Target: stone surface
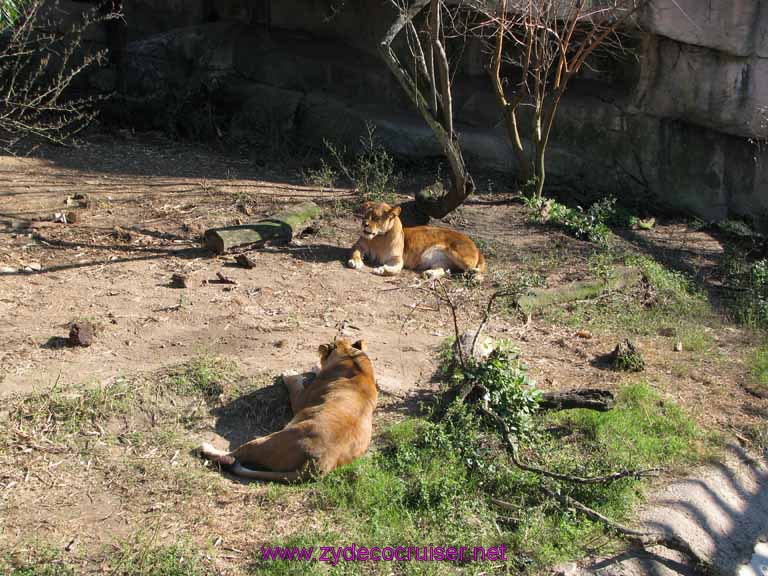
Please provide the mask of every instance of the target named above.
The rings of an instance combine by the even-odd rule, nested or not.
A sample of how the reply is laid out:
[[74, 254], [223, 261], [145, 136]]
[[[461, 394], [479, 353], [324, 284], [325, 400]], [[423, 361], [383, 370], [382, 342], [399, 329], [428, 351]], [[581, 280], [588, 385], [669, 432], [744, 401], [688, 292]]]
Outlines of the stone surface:
[[[747, 217], [768, 228], [768, 164], [754, 139], [768, 136], [768, 46], [768, 11], [756, 0], [658, 0], [641, 18], [644, 34], [637, 69], [608, 85], [605, 80], [572, 87], [561, 104], [547, 158], [549, 183], [581, 190], [612, 193], [618, 190], [711, 220]], [[376, 44], [391, 18], [390, 8], [374, 2], [336, 4], [329, 0], [272, 2], [165, 0], [141, 0], [131, 10], [154, 9], [133, 20], [133, 35], [145, 37], [130, 44], [127, 68], [128, 84], [144, 112], [158, 127], [169, 122], [168, 110], [189, 109], [173, 122], [194, 124], [195, 103], [178, 102], [198, 89], [227, 111], [231, 135], [262, 140], [281, 136], [321, 147], [326, 138], [351, 151], [357, 147], [368, 123], [375, 123], [377, 139], [396, 154], [419, 158], [441, 157], [441, 148], [376, 54]], [[472, 170], [488, 168], [513, 173], [517, 168], [482, 66], [482, 50], [470, 45], [466, 62], [455, 78], [454, 106], [465, 156]], [[160, 21], [164, 27], [196, 25], [155, 34]]]
[[95, 327], [89, 322], [84, 321], [82, 322], [78, 322], [73, 324], [70, 329], [68, 341], [71, 346], [80, 346], [87, 347], [92, 345], [95, 334]]
[[642, 27], [649, 32], [675, 40], [681, 43], [706, 47], [730, 54], [742, 56], [753, 54], [763, 40], [757, 33], [765, 27], [768, 13], [761, 9], [762, 0], [662, 0], [652, 2], [641, 18]]

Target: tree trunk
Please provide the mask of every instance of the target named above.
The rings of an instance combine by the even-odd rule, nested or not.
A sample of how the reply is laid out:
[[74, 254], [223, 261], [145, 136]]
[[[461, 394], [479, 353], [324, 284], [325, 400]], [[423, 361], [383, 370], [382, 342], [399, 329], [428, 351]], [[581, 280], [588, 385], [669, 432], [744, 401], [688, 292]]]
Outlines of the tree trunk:
[[274, 217], [262, 220], [255, 223], [207, 230], [204, 235], [206, 247], [216, 253], [221, 254], [235, 247], [263, 242], [267, 240], [281, 239], [286, 241], [290, 241], [294, 233], [302, 226], [320, 214], [320, 208], [313, 202], [309, 201], [301, 203], [275, 215]]

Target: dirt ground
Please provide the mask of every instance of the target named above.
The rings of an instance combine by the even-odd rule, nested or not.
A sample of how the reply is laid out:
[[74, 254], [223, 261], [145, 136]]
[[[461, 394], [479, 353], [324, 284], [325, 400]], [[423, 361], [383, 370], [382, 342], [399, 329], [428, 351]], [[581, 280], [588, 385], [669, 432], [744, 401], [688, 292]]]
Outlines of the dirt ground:
[[[306, 369], [314, 365], [317, 345], [340, 334], [367, 340], [382, 392], [382, 414], [391, 416], [407, 407], [410, 400], [433, 389], [438, 348], [453, 332], [449, 310], [421, 288], [415, 273], [387, 279], [344, 267], [346, 251], [355, 239], [359, 225], [354, 215], [338, 208], [352, 190], [324, 191], [302, 185], [293, 174], [254, 168], [252, 163], [155, 135], [94, 136], [77, 149], [46, 148], [34, 158], [0, 158], [0, 398], [71, 384], [101, 385], [122, 375], [147, 374], [207, 354], [235, 360], [245, 374], [278, 374], [287, 369]], [[751, 333], [726, 324], [709, 330], [716, 347], [711, 353], [675, 352], [669, 338], [653, 336], [637, 338], [649, 364], [643, 377], [702, 421], [732, 436], [737, 428], [766, 419], [768, 401], [749, 394], [742, 386], [746, 377], [744, 350], [755, 343]], [[532, 258], [559, 258], [562, 264], [552, 268], [547, 283], [555, 285], [584, 277], [590, 246], [559, 233], [528, 224], [522, 206], [498, 196], [479, 195], [446, 222], [473, 235], [488, 254], [489, 271], [481, 285], [465, 286], [459, 320], [468, 328], [474, 325], [496, 284]], [[614, 389], [630, 377], [603, 369], [592, 360], [612, 350], [621, 334], [596, 332], [591, 339], [578, 338], [575, 328], [534, 319], [528, 326], [514, 314], [499, 314], [489, 323], [488, 334], [513, 339], [543, 389], [598, 387]], [[199, 247], [198, 237], [207, 227], [251, 221], [305, 199], [317, 200], [326, 212], [310, 233], [285, 246], [268, 246], [247, 252], [258, 265], [252, 271], [234, 266], [231, 255], [214, 256]], [[711, 272], [723, 250], [712, 236], [677, 223], [661, 224], [651, 231], [634, 233], [623, 240], [643, 251], [658, 254], [703, 277]], [[75, 485], [60, 493], [77, 495], [79, 521], [97, 533], [104, 509], [118, 510], [125, 504], [108, 488], [98, 492], [102, 507], [92, 510]], [[70, 322], [89, 319], [99, 327], [94, 344], [86, 349], [63, 346]], [[67, 197], [77, 193], [89, 195], [89, 207], [67, 207]], [[55, 212], [77, 212], [75, 223], [51, 223]], [[174, 272], [188, 275], [189, 288], [175, 288], [169, 283]], [[131, 532], [125, 522], [103, 523], [117, 535]], [[212, 430], [200, 437], [226, 447], [223, 437]], [[55, 519], [35, 529], [65, 533]], [[237, 284], [217, 283], [219, 271]], [[241, 500], [259, 497], [252, 492], [236, 492]]]

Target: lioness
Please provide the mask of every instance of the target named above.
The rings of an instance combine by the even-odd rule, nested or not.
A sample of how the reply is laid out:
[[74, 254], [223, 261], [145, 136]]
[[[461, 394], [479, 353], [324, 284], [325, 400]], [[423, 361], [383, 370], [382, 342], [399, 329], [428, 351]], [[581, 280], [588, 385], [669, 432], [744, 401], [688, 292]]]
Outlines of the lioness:
[[397, 275], [403, 268], [420, 271], [425, 271], [426, 276], [440, 276], [446, 270], [475, 273], [482, 272], [485, 267], [485, 259], [471, 239], [463, 233], [438, 227], [421, 226], [404, 228], [399, 217], [401, 210], [400, 206], [392, 207], [385, 203], [366, 202], [363, 207], [362, 235], [354, 245], [348, 263], [349, 267], [359, 269], [363, 267], [363, 259], [367, 258], [379, 266], [372, 269], [372, 273], [379, 275]]
[[[363, 340], [351, 344], [343, 338], [329, 345], [319, 346], [320, 368], [314, 380], [305, 386], [301, 375], [283, 375], [283, 381], [288, 390], [290, 405], [295, 416], [281, 431], [249, 441], [228, 454], [205, 443], [200, 449], [201, 456], [218, 463], [234, 474], [250, 478], [288, 482], [302, 480], [315, 475], [323, 475], [363, 454], [369, 446], [372, 430], [372, 415], [377, 402], [377, 390], [371, 363], [365, 352], [366, 346]], [[269, 470], [255, 470], [250, 467]]]

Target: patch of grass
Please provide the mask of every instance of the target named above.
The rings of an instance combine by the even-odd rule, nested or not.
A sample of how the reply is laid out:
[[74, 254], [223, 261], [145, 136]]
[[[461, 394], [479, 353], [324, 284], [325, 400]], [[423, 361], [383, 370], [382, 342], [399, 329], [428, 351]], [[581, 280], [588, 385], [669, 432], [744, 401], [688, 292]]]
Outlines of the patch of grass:
[[237, 374], [237, 369], [233, 363], [221, 358], [203, 355], [196, 358], [173, 372], [167, 384], [176, 392], [182, 394], [202, 394], [207, 397], [215, 398], [223, 393], [226, 385], [234, 381]]
[[61, 553], [55, 547], [39, 543], [35, 543], [26, 547], [19, 547], [11, 553], [7, 553], [0, 557], [0, 573], [9, 576], [75, 576], [76, 572], [73, 566], [67, 565], [61, 557]]
[[669, 330], [688, 339], [693, 350], [699, 351], [711, 348], [712, 339], [704, 327], [719, 325], [720, 321], [703, 292], [684, 274], [670, 269], [653, 259], [645, 256], [613, 254], [609, 258], [592, 258], [593, 269], [596, 274], [607, 267], [609, 262], [618, 262], [641, 269], [645, 281], [633, 291], [616, 293], [593, 301], [585, 301], [563, 306], [553, 306], [543, 311], [544, 316], [552, 321], [575, 327], [596, 330], [619, 331], [633, 335], [657, 335], [660, 330]]
[[[123, 576], [204, 576], [213, 575], [214, 571], [204, 566], [201, 555], [188, 546], [179, 545], [167, 546], [154, 546], [144, 541], [143, 536], [140, 535], [109, 550], [99, 563], [99, 571], [104, 570], [108, 573]], [[9, 576], [72, 576], [82, 573], [82, 565], [89, 563], [89, 559], [80, 559], [57, 548], [36, 543], [26, 547], [24, 553], [7, 554], [4, 558], [0, 558], [0, 572]]]
[[665, 400], [647, 383], [638, 383], [626, 386], [619, 391], [616, 408], [604, 413], [579, 409], [549, 416], [550, 422], [567, 426], [580, 436], [581, 450], [597, 456], [609, 467], [616, 469], [636, 469], [663, 466], [700, 463], [710, 455], [713, 439], [700, 429], [684, 410], [672, 402]]
[[32, 435], [42, 431], [47, 436], [54, 439], [80, 432], [86, 429], [92, 429], [94, 424], [128, 412], [136, 392], [126, 379], [117, 379], [111, 384], [94, 387], [80, 387], [63, 390], [56, 385], [44, 392], [37, 392], [19, 399], [9, 411], [9, 419], [19, 431]]
[[752, 353], [749, 362], [749, 378], [750, 382], [754, 387], [763, 392], [768, 393], [768, 346], [764, 345]]
[[213, 571], [205, 567], [198, 552], [185, 545], [155, 546], [138, 540], [124, 543], [119, 550], [111, 554], [108, 562], [113, 573], [123, 576], [153, 576], [162, 574], [164, 576], [201, 576], [214, 575]]
[[[494, 428], [469, 405], [452, 404], [440, 420], [410, 419], [392, 426], [382, 435], [380, 450], [319, 480], [313, 490], [313, 504], [330, 516], [332, 524], [345, 526], [344, 540], [365, 545], [436, 545], [452, 546], [512, 544], [514, 560], [505, 567], [514, 571], [537, 570], [557, 562], [580, 557], [590, 550], [589, 542], [598, 542], [602, 552], [618, 546], [602, 528], [545, 496], [542, 486], [557, 489], [616, 519], [624, 519], [642, 494], [642, 482], [628, 478], [606, 485], [579, 485], [557, 482], [515, 467]], [[516, 430], [521, 459], [556, 472], [582, 476], [603, 475], [621, 470], [688, 464], [701, 461], [707, 454], [708, 438], [678, 406], [665, 400], [645, 383], [622, 388], [615, 409], [606, 413], [578, 410], [537, 416], [531, 409], [531, 402], [508, 393], [526, 388], [525, 368], [515, 356], [501, 356], [472, 368], [487, 390], [481, 398], [501, 414], [503, 410], [511, 428]], [[402, 565], [403, 573], [425, 569], [435, 574], [452, 574], [455, 567], [439, 563], [413, 564]], [[516, 510], [497, 509], [489, 499], [494, 496], [512, 504]], [[472, 564], [473, 572], [491, 568], [482, 564]], [[445, 354], [447, 362], [451, 358], [449, 345]]]

